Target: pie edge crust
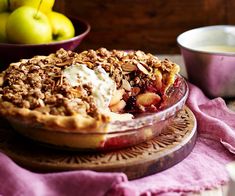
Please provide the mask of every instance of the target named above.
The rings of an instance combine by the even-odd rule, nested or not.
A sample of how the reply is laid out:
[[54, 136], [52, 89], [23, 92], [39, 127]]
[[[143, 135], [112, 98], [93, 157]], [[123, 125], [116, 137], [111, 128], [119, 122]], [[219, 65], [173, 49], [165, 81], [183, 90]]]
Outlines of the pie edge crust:
[[10, 123], [14, 123], [15, 120], [26, 127], [40, 127], [44, 129], [49, 131], [72, 132], [85, 132], [98, 131], [102, 128], [102, 132], [105, 131], [105, 126], [109, 121], [109, 117], [102, 114], [100, 114], [98, 119], [93, 118], [87, 115], [87, 116], [82, 115], [78, 114], [71, 116], [63, 116], [47, 114], [42, 114], [41, 112], [24, 108], [19, 108], [15, 107], [12, 103], [4, 101], [2, 102], [0, 98], [0, 111], [1, 115], [7, 119]]

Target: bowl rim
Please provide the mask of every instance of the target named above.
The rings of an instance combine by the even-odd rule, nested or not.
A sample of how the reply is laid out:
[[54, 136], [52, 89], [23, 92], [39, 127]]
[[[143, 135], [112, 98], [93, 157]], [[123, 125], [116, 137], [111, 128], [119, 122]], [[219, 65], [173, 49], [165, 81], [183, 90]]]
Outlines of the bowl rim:
[[78, 39], [81, 39], [90, 32], [91, 28], [90, 24], [85, 20], [76, 18], [68, 17], [72, 20], [76, 20], [86, 26], [86, 30], [82, 33], [69, 39], [58, 41], [48, 43], [38, 44], [22, 44], [6, 43], [0, 43], [0, 46], [2, 47], [6, 46], [4, 47], [36, 47], [47, 46], [51, 46], [59, 44], [63, 44], [68, 43], [74, 41]]
[[181, 40], [183, 36], [192, 32], [199, 31], [199, 32], [204, 30], [206, 29], [210, 30], [214, 29], [218, 29], [233, 28], [235, 31], [235, 25], [213, 25], [209, 26], [205, 26], [191, 29], [184, 32], [178, 35], [176, 39], [178, 46], [183, 49], [188, 50], [192, 52], [205, 54], [214, 55], [232, 56], [234, 56], [235, 54], [235, 52], [218, 52], [208, 51], [204, 51], [197, 49], [191, 48], [184, 45], [186, 44], [182, 44], [182, 42]]

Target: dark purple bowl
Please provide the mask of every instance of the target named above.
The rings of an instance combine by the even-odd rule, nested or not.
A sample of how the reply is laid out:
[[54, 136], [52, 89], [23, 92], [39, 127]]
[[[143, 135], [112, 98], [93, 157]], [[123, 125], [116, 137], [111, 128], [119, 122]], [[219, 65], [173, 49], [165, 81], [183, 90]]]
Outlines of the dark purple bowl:
[[47, 44], [16, 44], [0, 43], [0, 64], [1, 68], [0, 69], [2, 69], [6, 68], [9, 64], [10, 63], [19, 61], [21, 59], [27, 58], [31, 58], [36, 55], [49, 55], [50, 53], [54, 53], [57, 49], [63, 48], [67, 50], [74, 50], [78, 47], [82, 40], [86, 37], [90, 30], [90, 25], [86, 22], [82, 20], [78, 19], [71, 19], [72, 22], [75, 28], [75, 37], [74, 37], [70, 39], [56, 42], [52, 42]]

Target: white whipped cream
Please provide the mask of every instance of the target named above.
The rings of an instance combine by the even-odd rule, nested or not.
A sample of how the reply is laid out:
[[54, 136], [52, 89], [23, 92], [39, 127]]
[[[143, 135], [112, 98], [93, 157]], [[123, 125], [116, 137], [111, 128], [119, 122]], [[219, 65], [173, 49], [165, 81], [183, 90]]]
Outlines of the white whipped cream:
[[110, 102], [112, 95], [116, 88], [115, 82], [111, 79], [106, 71], [100, 66], [99, 66], [93, 70], [88, 68], [85, 64], [74, 64], [67, 68], [63, 71], [63, 76], [67, 79], [71, 86], [77, 86], [79, 85], [78, 78], [84, 84], [90, 84], [92, 87], [92, 95], [97, 106], [101, 109], [106, 109], [108, 106]]

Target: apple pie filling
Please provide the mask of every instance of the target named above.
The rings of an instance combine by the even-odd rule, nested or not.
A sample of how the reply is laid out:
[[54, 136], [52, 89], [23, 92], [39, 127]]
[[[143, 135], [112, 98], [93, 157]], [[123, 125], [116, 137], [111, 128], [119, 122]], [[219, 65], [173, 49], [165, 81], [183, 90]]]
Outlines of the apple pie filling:
[[[130, 113], [149, 112], [157, 111], [167, 97], [166, 92], [175, 82], [176, 75], [179, 71], [179, 66], [166, 59], [162, 61], [150, 54], [147, 54], [141, 51], [132, 51], [128, 52], [115, 50], [109, 51], [103, 47], [97, 50], [90, 50], [79, 53], [68, 51], [61, 49], [54, 54], [47, 56], [37, 56], [31, 59], [21, 61], [17, 63], [12, 63], [0, 76], [0, 114], [5, 115], [9, 115], [14, 117], [29, 116], [35, 121], [40, 121], [39, 115], [46, 116], [83, 117], [87, 119], [92, 119], [91, 123], [96, 121], [109, 122], [113, 115]], [[121, 115], [116, 118], [121, 120]], [[130, 116], [123, 118], [127, 120]]]

